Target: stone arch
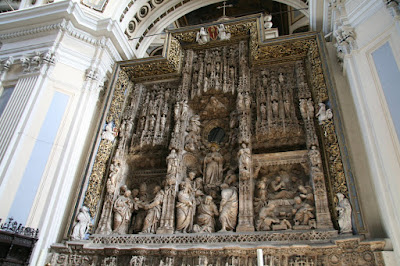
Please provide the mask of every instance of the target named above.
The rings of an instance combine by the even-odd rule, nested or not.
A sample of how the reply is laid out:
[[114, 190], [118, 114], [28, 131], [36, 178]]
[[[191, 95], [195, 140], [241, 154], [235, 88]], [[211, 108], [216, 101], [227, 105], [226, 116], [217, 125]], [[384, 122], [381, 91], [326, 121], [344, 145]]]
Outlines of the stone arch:
[[[162, 33], [166, 27], [181, 17], [193, 11], [208, 5], [220, 2], [222, 2], [221, 0], [189, 1], [178, 6], [181, 1], [177, 0], [173, 0], [163, 4], [145, 19], [141, 21], [140, 25], [136, 29], [134, 34], [136, 39], [131, 42], [138, 58], [140, 58], [144, 56], [148, 48], [157, 36], [150, 36]], [[308, 5], [300, 0], [276, 0], [274, 1], [282, 3], [297, 9], [302, 9], [301, 12], [308, 17], [309, 16]], [[128, 26], [130, 19], [125, 18], [121, 26], [125, 29]], [[141, 40], [140, 38], [147, 29], [146, 37]], [[136, 47], [139, 42], [141, 44], [136, 48]]]

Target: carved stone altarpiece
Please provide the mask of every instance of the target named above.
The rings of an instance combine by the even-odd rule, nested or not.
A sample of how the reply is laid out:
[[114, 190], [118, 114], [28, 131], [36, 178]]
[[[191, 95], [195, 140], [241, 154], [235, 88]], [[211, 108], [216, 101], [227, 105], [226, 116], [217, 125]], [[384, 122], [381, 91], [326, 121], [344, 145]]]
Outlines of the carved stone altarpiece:
[[[350, 229], [343, 230], [337, 226], [337, 210], [344, 211], [335, 201], [337, 192], [348, 200], [349, 195], [332, 114], [321, 120], [322, 107], [331, 106], [321, 60], [318, 35], [312, 33], [288, 39], [283, 38], [260, 44], [259, 31], [261, 18], [252, 16], [225, 23], [224, 28], [230, 39], [218, 38], [199, 43], [196, 39], [197, 30], [182, 29], [169, 33], [166, 43], [166, 55], [162, 58], [127, 61], [119, 64], [117, 77], [110, 89], [113, 94], [105, 121], [108, 137], [101, 140], [83, 203], [89, 209], [93, 224], [89, 239], [53, 245], [53, 265], [255, 265], [257, 248], [262, 248], [266, 265], [380, 265], [383, 242], [363, 242], [359, 236], [352, 236]], [[119, 132], [114, 140], [113, 132]]]

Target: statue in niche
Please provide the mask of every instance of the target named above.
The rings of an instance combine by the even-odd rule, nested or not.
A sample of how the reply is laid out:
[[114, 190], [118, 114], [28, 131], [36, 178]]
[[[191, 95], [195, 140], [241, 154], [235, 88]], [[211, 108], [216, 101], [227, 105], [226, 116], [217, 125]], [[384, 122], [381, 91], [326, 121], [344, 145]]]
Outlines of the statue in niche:
[[351, 219], [352, 209], [349, 200], [341, 193], [337, 193], [338, 202], [338, 206], [336, 208], [337, 212], [338, 210], [339, 217], [338, 215], [338, 220], [340, 231], [341, 234], [352, 233], [352, 223]]
[[120, 188], [120, 194], [116, 201], [115, 202], [113, 207], [114, 215], [114, 220], [113, 233], [122, 234], [126, 234], [127, 232], [130, 220], [134, 205], [132, 199], [130, 198], [131, 196], [131, 191], [126, 189], [128, 188], [125, 185]]
[[179, 165], [178, 161], [178, 157], [175, 149], [172, 149], [170, 153], [167, 157], [166, 159], [167, 161], [167, 174], [175, 176], [178, 172], [178, 165]]
[[300, 99], [299, 106], [300, 112], [304, 120], [305, 118], [310, 119], [310, 117], [308, 117], [308, 114], [307, 109], [308, 111], [307, 104], [307, 100], [305, 99]]
[[160, 121], [160, 131], [163, 136], [164, 133], [166, 124], [167, 118], [166, 114], [163, 113], [161, 116]]
[[279, 105], [277, 100], [273, 100], [271, 104], [272, 104], [272, 111], [274, 118], [278, 118], [279, 116]]
[[192, 224], [193, 220], [193, 212], [194, 210], [193, 205], [194, 205], [191, 188], [189, 186], [186, 181], [179, 184], [180, 190], [177, 197], [178, 201], [176, 205], [176, 219], [177, 217], [176, 226], [176, 232], [186, 233], [190, 233], [190, 228]]
[[116, 186], [118, 178], [119, 173], [121, 168], [121, 165], [120, 161], [116, 160], [114, 160], [114, 162], [110, 165], [110, 169], [109, 180], [110, 180], [112, 185]]
[[284, 100], [283, 106], [284, 104], [284, 109], [286, 118], [290, 118], [290, 104], [288, 99], [286, 97]]
[[310, 220], [310, 219], [314, 218], [314, 216], [312, 212], [314, 211], [314, 208], [310, 205], [306, 203], [302, 202], [301, 198], [297, 195], [294, 199], [294, 203], [295, 202], [293, 207], [292, 212], [294, 215], [294, 219], [295, 225], [308, 225]]
[[134, 232], [134, 228], [137, 217], [137, 212], [138, 214], [139, 209], [144, 207], [143, 202], [140, 201], [138, 197], [139, 193], [139, 189], [132, 189], [131, 197], [133, 200], [133, 204], [134, 208], [133, 209], [131, 219], [130, 226], [128, 230], [128, 234], [130, 234]]
[[322, 166], [322, 162], [319, 151], [318, 151], [316, 146], [314, 144], [312, 147], [311, 145], [311, 150], [309, 150], [309, 155], [310, 161], [312, 166], [315, 167], [321, 168]]
[[314, 116], [314, 106], [311, 98], [310, 97], [307, 101], [307, 117], [308, 119], [312, 119]]
[[139, 208], [135, 217], [133, 228], [133, 232], [136, 233], [142, 232], [141, 231], [143, 227], [143, 222], [146, 216], [146, 211], [144, 208], [145, 205], [148, 204], [147, 197], [147, 187], [146, 183], [142, 183], [139, 188], [139, 200], [140, 204], [139, 205], [138, 204]]
[[218, 209], [216, 205], [213, 201], [213, 197], [209, 195], [203, 198], [205, 199], [201, 201], [198, 207], [197, 214], [197, 224], [195, 224], [194, 228], [194, 232], [199, 233], [210, 233], [215, 232], [215, 220], [214, 216], [218, 215], [219, 214]]
[[85, 206], [84, 206], [79, 209], [79, 213], [76, 217], [71, 236], [70, 235], [71, 240], [82, 240], [86, 237], [85, 236], [88, 231], [91, 218], [90, 219], [89, 209]]
[[247, 90], [244, 94], [244, 100], [243, 98], [244, 104], [244, 106], [245, 110], [249, 110], [251, 106], [251, 98], [248, 91]]
[[266, 103], [262, 102], [260, 106], [261, 118], [263, 121], [267, 120], [267, 110]]
[[293, 196], [293, 192], [289, 191], [286, 190], [286, 185], [284, 181], [283, 182], [281, 178], [278, 174], [278, 177], [277, 175], [273, 181], [272, 180], [269, 186], [272, 196], [273, 199], [277, 199], [292, 198]]
[[222, 183], [223, 173], [223, 156], [217, 151], [217, 147], [219, 147], [215, 144], [211, 144], [210, 150], [212, 150], [206, 156], [204, 160], [204, 183], [205, 185], [216, 186], [220, 185]]
[[278, 78], [279, 82], [282, 83], [284, 82], [284, 77], [282, 72], [280, 72]]
[[276, 207], [274, 204], [270, 203], [269, 205], [264, 207], [260, 210], [258, 218], [256, 222], [256, 230], [259, 231], [268, 231], [272, 229], [271, 225], [273, 224], [277, 224], [281, 221], [275, 216], [274, 212]]
[[249, 177], [246, 179], [250, 178], [251, 162], [251, 153], [250, 148], [247, 147], [246, 143], [242, 143], [242, 148], [238, 151], [239, 163], [239, 168], [241, 176], [245, 176]]
[[219, 220], [221, 224], [222, 228], [219, 232], [233, 231], [235, 228], [237, 223], [238, 205], [238, 195], [236, 187], [231, 186], [225, 183], [224, 182], [221, 186], [221, 199], [219, 212], [220, 212]]
[[162, 210], [162, 205], [164, 197], [164, 192], [161, 188], [160, 186], [155, 186], [153, 192], [155, 196], [151, 203], [148, 204], [144, 206], [144, 209], [147, 210], [147, 213], [143, 223], [143, 228], [141, 232], [142, 233], [152, 233], [152, 234], [156, 233], [156, 231], [158, 227], [161, 216]]

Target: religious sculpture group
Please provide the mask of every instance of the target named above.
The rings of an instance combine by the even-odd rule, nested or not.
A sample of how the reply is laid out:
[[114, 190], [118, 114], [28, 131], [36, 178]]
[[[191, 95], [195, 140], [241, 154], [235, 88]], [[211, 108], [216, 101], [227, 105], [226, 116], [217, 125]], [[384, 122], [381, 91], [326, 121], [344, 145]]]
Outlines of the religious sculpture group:
[[[254, 69], [252, 79], [248, 62], [248, 49], [243, 41], [238, 44], [195, 51], [187, 49], [181, 85], [171, 82], [150, 85], [136, 84], [130, 104], [125, 113], [118, 139], [118, 146], [109, 169], [109, 176], [101, 215], [97, 225], [96, 234], [154, 234], [167, 233], [174, 234], [255, 231], [303, 230], [333, 228], [324, 179], [324, 170], [315, 127], [333, 116], [330, 109], [326, 110], [325, 103], [319, 103], [316, 114], [313, 100], [305, 79], [304, 62], [283, 66]], [[343, 195], [338, 195], [340, 203], [338, 210], [340, 231], [344, 233], [351, 232], [351, 208]], [[288, 163], [283, 158], [273, 163], [261, 154], [271, 154], [278, 158], [287, 151], [299, 154], [297, 162]], [[112, 124], [108, 123], [103, 134], [104, 139], [114, 142]], [[205, 44], [207, 40], [201, 38], [206, 34], [203, 27], [198, 34], [198, 44]], [[81, 233], [74, 233], [72, 238], [77, 239], [85, 237]], [[224, 25], [220, 24], [219, 33], [223, 34]], [[282, 148], [283, 152], [270, 152]]]

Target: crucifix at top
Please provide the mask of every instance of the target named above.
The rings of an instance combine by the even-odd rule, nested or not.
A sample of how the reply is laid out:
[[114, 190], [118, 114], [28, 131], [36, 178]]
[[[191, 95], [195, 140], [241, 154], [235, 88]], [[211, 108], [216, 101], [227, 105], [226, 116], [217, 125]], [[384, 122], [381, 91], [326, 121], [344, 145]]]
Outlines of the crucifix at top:
[[224, 1], [223, 4], [223, 6], [218, 6], [217, 9], [223, 9], [223, 16], [221, 17], [226, 17], [226, 8], [229, 7], [233, 7], [233, 6], [232, 4], [226, 5], [226, 1]]

